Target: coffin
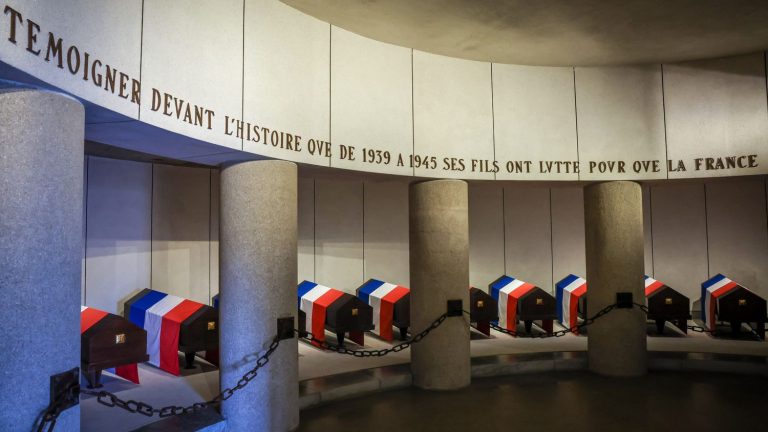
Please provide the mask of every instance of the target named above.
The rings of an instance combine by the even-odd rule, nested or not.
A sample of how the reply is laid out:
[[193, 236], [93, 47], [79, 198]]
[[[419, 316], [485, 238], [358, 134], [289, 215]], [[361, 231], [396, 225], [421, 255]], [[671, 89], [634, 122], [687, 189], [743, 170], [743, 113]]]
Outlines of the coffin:
[[304, 330], [309, 333], [320, 342], [325, 341], [325, 333], [326, 329], [336, 334], [338, 345], [343, 346], [345, 334], [349, 334], [350, 339], [360, 345], [364, 345], [364, 332], [373, 330], [373, 308], [357, 297], [338, 290], [308, 281], [304, 281], [298, 285], [298, 308], [306, 314]]
[[721, 274], [719, 274], [702, 283], [701, 299], [702, 311], [702, 318], [708, 330], [715, 331], [717, 321], [730, 322], [733, 334], [738, 334], [742, 323], [754, 324], [754, 328], [761, 338], [765, 338], [766, 306], [766, 300], [762, 298], [745, 287], [740, 285]]
[[405, 340], [407, 336], [407, 331], [410, 324], [410, 292], [408, 288], [374, 279], [370, 279], [356, 290], [357, 297], [372, 308], [374, 328], [372, 332], [387, 341], [393, 341], [393, 326], [399, 329], [401, 340]]
[[544, 290], [530, 283], [505, 275], [488, 285], [492, 298], [497, 301], [498, 305], [499, 326], [508, 330], [516, 331], [518, 321], [524, 321], [526, 332], [531, 333], [533, 321], [541, 321], [541, 327], [550, 335], [553, 331], [553, 320], [557, 318], [555, 298]]
[[123, 315], [132, 322], [147, 331], [147, 351], [150, 363], [172, 374], [179, 375], [178, 351], [184, 352], [186, 360], [186, 368], [193, 368], [196, 352], [217, 349], [219, 338], [218, 332], [219, 324], [218, 311], [212, 307], [201, 303], [149, 289], [145, 289], [126, 302]]
[[497, 301], [484, 291], [474, 287], [470, 287], [469, 299], [470, 321], [476, 324], [476, 329], [487, 336], [490, 336], [490, 322], [498, 320], [498, 306]]
[[[567, 328], [574, 328], [578, 323], [578, 318], [585, 319], [587, 311], [586, 295], [587, 291], [587, 284], [586, 280], [573, 274], [570, 274], [556, 283], [556, 294], [557, 316], [558, 321]], [[573, 334], [579, 334], [578, 329], [574, 329]]]
[[146, 331], [131, 323], [123, 317], [93, 308], [81, 306], [81, 370], [88, 382], [90, 388], [101, 387], [100, 381], [102, 370], [115, 368], [114, 373], [135, 383], [139, 383], [137, 363], [147, 361], [146, 346], [147, 336]]
[[648, 310], [648, 319], [655, 321], [659, 334], [663, 333], [665, 322], [668, 321], [672, 323], [685, 333], [687, 333], [687, 322], [690, 317], [690, 299], [663, 283], [648, 276], [645, 276], [645, 293]]

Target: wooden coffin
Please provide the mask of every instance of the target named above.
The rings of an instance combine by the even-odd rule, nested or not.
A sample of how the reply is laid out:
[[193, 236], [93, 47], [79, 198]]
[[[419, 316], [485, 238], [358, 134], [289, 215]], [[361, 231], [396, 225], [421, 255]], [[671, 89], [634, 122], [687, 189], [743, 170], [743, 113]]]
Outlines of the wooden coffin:
[[[400, 339], [403, 340], [407, 339], [407, 333], [410, 326], [410, 292], [409, 292], [394, 302], [392, 313], [392, 325], [398, 329], [400, 333]], [[372, 290], [371, 288], [365, 289], [373, 283], [375, 288], [382, 284], [382, 281], [370, 279], [356, 289], [356, 296], [365, 302], [370, 305], [369, 297]]]
[[[531, 333], [533, 321], [540, 321], [543, 329], [550, 335], [553, 331], [553, 321], [557, 319], [556, 300], [552, 295], [534, 285], [507, 275], [503, 275], [489, 284], [489, 291], [492, 297], [499, 302], [499, 314], [507, 314], [506, 318], [500, 315], [500, 325], [506, 324], [508, 329], [515, 330], [518, 321], [524, 321], [526, 332]], [[506, 307], [514, 303], [515, 311], [507, 311]], [[514, 317], [514, 324], [504, 320]]]
[[[219, 317], [218, 310], [208, 305], [203, 305], [180, 324], [179, 335], [178, 350], [185, 354], [185, 368], [190, 369], [194, 367], [194, 360], [197, 352], [218, 349], [219, 337]], [[151, 290], [144, 289], [125, 303], [124, 310], [124, 316], [129, 317], [132, 304], [139, 300]]]
[[492, 298], [489, 294], [475, 287], [470, 287], [469, 300], [470, 321], [476, 324], [476, 329], [482, 333], [488, 336], [490, 335], [490, 321], [498, 321], [498, 304], [496, 300]]
[[102, 318], [81, 333], [81, 371], [85, 376], [91, 388], [101, 387], [100, 380], [103, 369], [112, 368], [146, 361], [149, 357], [146, 353], [146, 342], [147, 338], [146, 331], [120, 316], [107, 312]]
[[519, 299], [517, 304], [518, 312], [518, 319], [524, 322], [526, 331], [530, 334], [533, 321], [541, 321], [543, 329], [548, 333], [553, 333], [553, 321], [557, 319], [556, 306], [556, 299], [550, 294], [539, 287], [534, 288]]
[[659, 334], [663, 333], [665, 322], [669, 321], [685, 333], [687, 333], [687, 322], [690, 317], [690, 299], [667, 285], [663, 284], [655, 288], [646, 284], [646, 296], [648, 311], [647, 316], [649, 320], [655, 321], [657, 328]]
[[339, 345], [344, 345], [344, 333], [349, 333], [352, 340], [361, 345], [364, 345], [363, 332], [369, 331], [374, 328], [373, 321], [373, 311], [372, 307], [365, 303], [357, 297], [347, 293], [344, 293], [335, 301], [328, 306], [326, 313], [326, 320], [325, 325], [326, 329], [336, 334]]
[[569, 274], [555, 284], [556, 298], [556, 308], [557, 318], [564, 327], [572, 329], [574, 334], [579, 334], [587, 329], [578, 329], [579, 318], [583, 319], [587, 319], [587, 281], [579, 276], [573, 274]]
[[754, 324], [756, 331], [761, 338], [765, 340], [766, 306], [766, 300], [758, 295], [742, 286], [738, 286], [717, 299], [717, 305], [716, 316], [719, 321], [729, 321], [733, 334], [739, 334], [742, 323]]

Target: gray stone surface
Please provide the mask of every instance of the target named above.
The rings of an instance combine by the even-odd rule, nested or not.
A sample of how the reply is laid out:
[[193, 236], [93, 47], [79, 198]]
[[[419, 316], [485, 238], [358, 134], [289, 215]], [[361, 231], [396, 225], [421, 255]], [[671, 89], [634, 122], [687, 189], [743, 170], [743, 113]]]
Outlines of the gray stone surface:
[[[279, 161], [256, 161], [227, 166], [221, 171], [221, 200], [220, 221], [221, 388], [233, 387], [244, 373], [253, 368], [256, 353], [267, 348], [276, 332], [276, 320], [280, 317], [295, 317], [297, 313], [296, 292], [297, 268], [297, 167], [294, 163]], [[224, 403], [222, 412], [230, 431], [285, 431], [295, 429], [299, 424], [298, 375], [298, 351], [296, 339], [282, 341], [268, 364], [250, 384]]]
[[[0, 384], [0, 431], [31, 430], [40, 413], [48, 405], [50, 376], [80, 366], [79, 314], [82, 252], [84, 111], [81, 103], [69, 97], [51, 92], [26, 89], [0, 89], [0, 291], [4, 299], [0, 303], [0, 316], [4, 322], [0, 329]], [[79, 431], [80, 411], [78, 406], [63, 412], [57, 423], [57, 431]]]
[[[616, 292], [631, 292], [635, 302], [644, 304], [644, 252], [642, 194], [640, 185], [633, 182], [617, 181], [589, 185], [585, 188], [584, 199], [588, 293], [588, 315], [592, 315], [616, 301]], [[617, 309], [598, 320], [589, 328], [588, 347], [589, 369], [596, 373], [615, 376], [637, 376], [647, 373], [647, 346], [645, 314], [637, 307], [630, 309]]]
[[[447, 299], [461, 299], [468, 310], [469, 269], [468, 212], [468, 191], [466, 182], [455, 180], [436, 180], [410, 184], [409, 200], [410, 228], [411, 328], [417, 332], [427, 327], [436, 318], [446, 311]], [[444, 390], [461, 388], [470, 384], [470, 331], [467, 316], [449, 318], [426, 338], [411, 347], [413, 382], [415, 386], [426, 389]]]

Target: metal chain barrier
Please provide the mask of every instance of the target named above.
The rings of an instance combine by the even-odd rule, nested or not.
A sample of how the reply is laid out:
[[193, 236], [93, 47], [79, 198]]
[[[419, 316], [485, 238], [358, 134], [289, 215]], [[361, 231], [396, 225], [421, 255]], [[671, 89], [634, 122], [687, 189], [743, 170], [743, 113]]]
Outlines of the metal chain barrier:
[[[555, 338], [564, 336], [575, 331], [580, 331], [585, 328], [594, 323], [594, 321], [607, 314], [617, 307], [617, 304], [612, 304], [605, 307], [593, 316], [586, 319], [583, 322], [572, 327], [557, 331], [550, 334], [546, 333], [529, 334], [527, 333], [520, 333], [514, 330], [510, 330], [499, 326], [493, 323], [490, 323], [491, 328], [499, 332], [516, 337], [527, 338]], [[464, 312], [469, 315], [469, 312], [465, 311]]]
[[[717, 330], [711, 330], [705, 327], [696, 325], [687, 325], [687, 329], [693, 332], [700, 333], [704, 333], [714, 335], [717, 333]], [[763, 340], [757, 332], [752, 327], [748, 325], [750, 332], [755, 338], [758, 342]]]
[[419, 333], [405, 341], [386, 349], [374, 350], [352, 350], [340, 345], [328, 343], [327, 341], [322, 341], [316, 338], [312, 334], [299, 330], [296, 331], [300, 338], [310, 342], [319, 347], [325, 349], [341, 354], [350, 355], [356, 357], [381, 357], [391, 353], [398, 352], [408, 348], [413, 344], [419, 342], [432, 331], [437, 328], [448, 318], [448, 314], [446, 312], [436, 319], [425, 329]]
[[[98, 403], [108, 407], [116, 407], [132, 413], [136, 413], [149, 417], [157, 415], [162, 418], [199, 411], [211, 406], [215, 406], [230, 398], [238, 391], [244, 388], [257, 377], [259, 370], [267, 365], [272, 355], [278, 347], [281, 339], [276, 335], [266, 351], [257, 358], [255, 366], [241, 377], [235, 386], [225, 389], [209, 401], [196, 403], [185, 407], [173, 405], [157, 408], [143, 402], [132, 400], [123, 400], [113, 393], [105, 391], [95, 391], [83, 389], [76, 385], [70, 386], [45, 409], [41, 415], [37, 432], [49, 432], [53, 430], [66, 400], [78, 395], [90, 395], [96, 397]], [[403, 342], [386, 349], [374, 350], [354, 350], [316, 338], [310, 333], [296, 329], [292, 330], [298, 337], [330, 351], [362, 358], [367, 357], [381, 357], [391, 353], [399, 352], [422, 340], [431, 332], [437, 328], [450, 316], [445, 312], [432, 322], [427, 328]], [[492, 323], [490, 327], [499, 332], [517, 337], [528, 338], [555, 338], [584, 329], [616, 308], [619, 304], [611, 304], [574, 326], [551, 333], [528, 334], [506, 329]], [[688, 326], [689, 330], [702, 333], [716, 333], [701, 326]], [[644, 304], [632, 303], [647, 314], [649, 309]], [[752, 333], [760, 340], [756, 331], [751, 328]], [[468, 315], [468, 311], [462, 311]]]
[[[269, 347], [256, 361], [255, 366], [241, 377], [235, 386], [225, 389], [209, 401], [196, 403], [185, 407], [173, 405], [166, 406], [161, 408], [156, 408], [149, 404], [134, 400], [123, 400], [113, 393], [105, 391], [95, 391], [83, 389], [77, 385], [69, 387], [68, 391], [76, 394], [96, 396], [98, 403], [108, 407], [116, 407], [132, 413], [137, 413], [151, 418], [156, 414], [161, 418], [190, 413], [202, 410], [208, 407], [217, 405], [233, 396], [238, 391], [244, 388], [257, 377], [259, 370], [267, 365], [272, 355], [279, 346], [280, 340], [276, 335]], [[60, 396], [44, 412], [37, 432], [43, 432], [48, 425], [47, 431], [52, 431], [61, 412], [60, 408], [63, 400]]]

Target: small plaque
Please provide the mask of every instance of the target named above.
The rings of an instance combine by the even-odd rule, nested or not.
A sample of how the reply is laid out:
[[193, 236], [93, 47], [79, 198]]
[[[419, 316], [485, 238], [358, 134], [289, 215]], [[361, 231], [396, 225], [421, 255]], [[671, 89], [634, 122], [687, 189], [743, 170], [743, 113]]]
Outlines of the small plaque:
[[669, 305], [673, 304], [673, 299], [669, 297], [668, 297], [666, 298], [665, 299], [665, 305]]
[[115, 344], [122, 344], [126, 342], [126, 335], [124, 334], [116, 334], [115, 337]]
[[207, 323], [207, 330], [211, 331], [216, 329], [216, 323], [215, 321], [211, 321]]
[[477, 300], [476, 306], [477, 304], [477, 308], [483, 308], [484, 306], [484, 302], [483, 300], [479, 300], [478, 302]]
[[544, 303], [542, 298], [536, 298], [536, 305], [543, 305], [543, 303]]
[[741, 306], [746, 306], [747, 302], [747, 300], [745, 299], [739, 299], [738, 301], [738, 305]]
[[352, 316], [358, 316], [359, 311], [358, 308], [354, 308], [351, 310]]

